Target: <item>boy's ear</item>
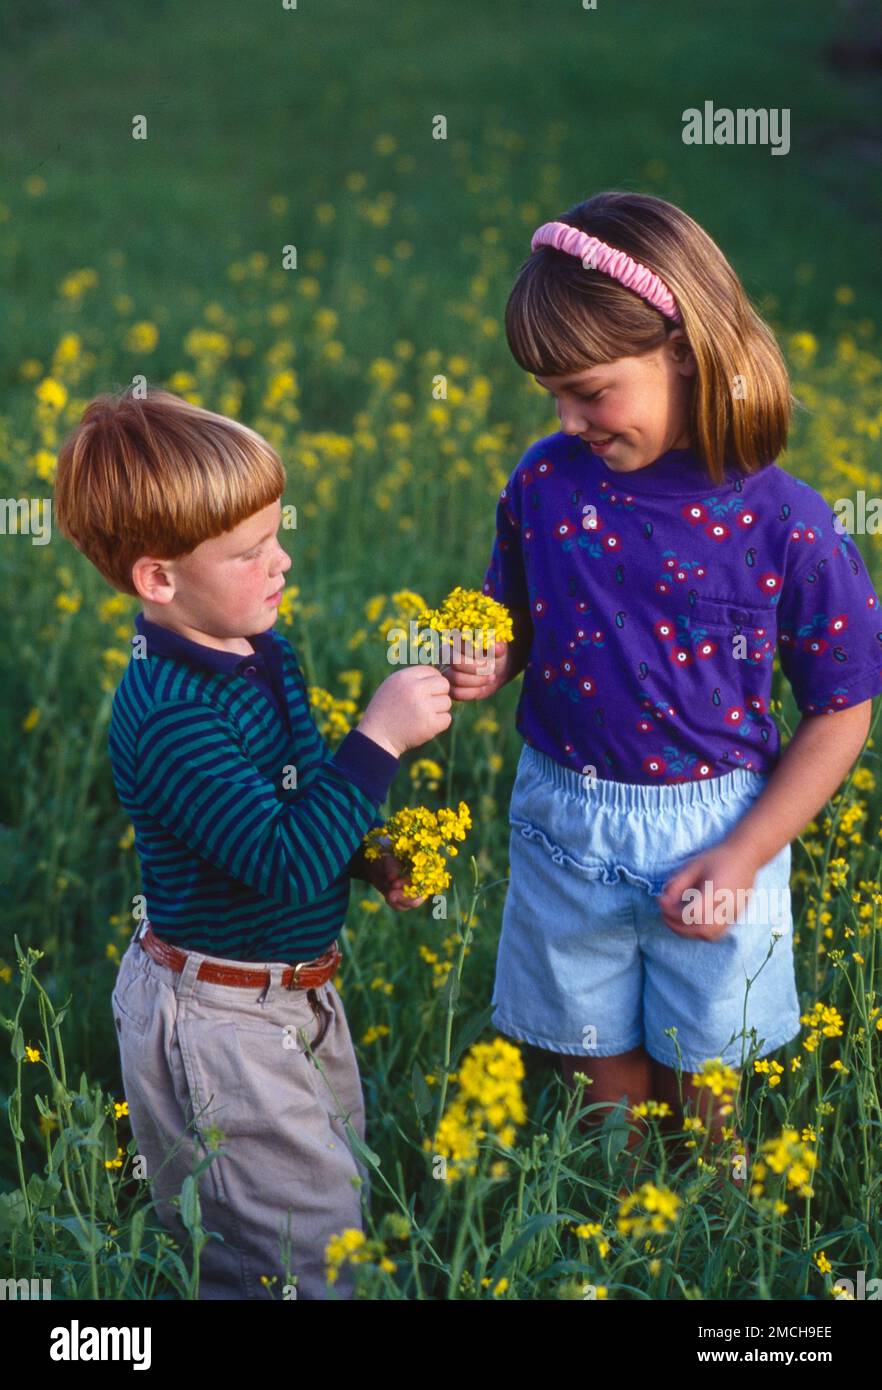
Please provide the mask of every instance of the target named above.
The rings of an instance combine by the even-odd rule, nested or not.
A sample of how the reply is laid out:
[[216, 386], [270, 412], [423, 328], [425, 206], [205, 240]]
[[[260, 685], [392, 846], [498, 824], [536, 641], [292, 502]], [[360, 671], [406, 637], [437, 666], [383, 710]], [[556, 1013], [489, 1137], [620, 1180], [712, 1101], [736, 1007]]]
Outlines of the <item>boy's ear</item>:
[[174, 596], [177, 586], [177, 578], [174, 560], [158, 558], [150, 556], [141, 556], [133, 564], [131, 574], [133, 585], [142, 599], [161, 603], [170, 601]]

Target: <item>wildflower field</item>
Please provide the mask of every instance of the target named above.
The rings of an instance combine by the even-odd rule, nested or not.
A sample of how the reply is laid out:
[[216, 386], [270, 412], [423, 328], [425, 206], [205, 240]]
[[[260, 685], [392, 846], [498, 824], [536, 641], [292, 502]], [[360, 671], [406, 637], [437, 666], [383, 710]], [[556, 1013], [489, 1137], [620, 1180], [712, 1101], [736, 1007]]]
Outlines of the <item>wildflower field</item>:
[[[878, 297], [821, 263], [826, 212], [810, 227], [790, 205], [789, 255], [758, 239], [744, 211], [730, 224], [726, 175], [705, 195], [702, 164], [676, 169], [625, 131], [620, 159], [588, 156], [566, 99], [527, 89], [521, 111], [483, 110], [473, 136], [452, 138], [437, 175], [421, 177], [426, 148], [409, 133], [410, 94], [385, 112], [373, 108], [359, 77], [358, 139], [334, 147], [330, 170], [317, 138], [305, 195], [264, 154], [248, 209], [237, 192], [232, 217], [203, 258], [143, 202], [147, 228], [118, 235], [60, 167], [34, 171], [19, 150], [0, 208], [9, 326], [0, 354], [5, 388], [0, 421], [0, 474], [5, 498], [51, 498], [57, 448], [89, 399], [138, 376], [255, 427], [282, 455], [297, 523], [282, 540], [294, 560], [277, 623], [305, 665], [317, 723], [332, 748], [356, 723], [388, 667], [386, 634], [441, 603], [456, 585], [479, 589], [492, 545], [497, 494], [528, 443], [558, 427], [546, 394], [511, 362], [501, 324], [505, 298], [535, 225], [595, 188], [629, 185], [679, 202], [722, 242], [779, 337], [801, 406], [783, 464], [830, 499], [882, 496], [882, 358]], [[520, 678], [491, 702], [458, 705], [446, 736], [404, 757], [386, 811], [426, 810], [395, 823], [402, 834], [443, 828], [453, 852], [423, 907], [399, 916], [366, 884], [354, 882], [339, 977], [365, 1088], [373, 1211], [364, 1234], [342, 1230], [326, 1252], [330, 1288], [344, 1260], [356, 1266], [359, 1296], [387, 1300], [730, 1300], [852, 1297], [836, 1280], [875, 1276], [880, 1245], [882, 986], [882, 734], [878, 719], [848, 781], [793, 845], [793, 913], [803, 1030], [797, 1040], [735, 1076], [711, 1057], [701, 1073], [751, 1147], [748, 1182], [729, 1181], [737, 1145], [715, 1163], [699, 1120], [690, 1116], [678, 1159], [662, 1133], [663, 1105], [616, 1111], [587, 1135], [547, 1058], [493, 1032], [489, 1004], [507, 873], [508, 800], [521, 741], [513, 725]], [[0, 1041], [0, 1276], [51, 1279], [54, 1298], [192, 1298], [196, 1275], [155, 1219], [120, 1087], [110, 995], [140, 887], [131, 827], [116, 798], [105, 747], [112, 694], [128, 659], [137, 601], [117, 593], [55, 533], [44, 543], [3, 535], [0, 604], [6, 637], [0, 741], [6, 771], [0, 813]], [[188, 213], [184, 170], [169, 207], [197, 239], [214, 205]], [[627, 1127], [641, 1121], [646, 1178], [627, 1187]], [[786, 739], [799, 718], [776, 661], [776, 712]], [[194, 1183], [186, 1186], [180, 1208], [198, 1249], [205, 1233]], [[236, 83], [233, 34], [227, 64], [240, 130], [255, 94]], [[878, 590], [882, 588], [879, 536], [855, 536]], [[757, 207], [778, 178], [799, 183], [798, 154], [786, 173], [762, 168]], [[210, 160], [195, 161], [190, 188], [218, 179]], [[184, 92], [187, 75], [168, 50], [170, 91]], [[855, 234], [855, 267], [870, 266], [869, 241]], [[297, 269], [282, 269], [281, 246], [297, 243]], [[57, 234], [59, 217], [82, 229], [83, 241]], [[305, 75], [330, 108], [319, 65]], [[809, 6], [809, 32], [822, 32], [821, 10]], [[477, 92], [483, 73], [465, 66], [463, 79]], [[51, 29], [44, 64], [60, 64]], [[409, 19], [401, 41], [422, 53]], [[26, 23], [15, 40], [33, 62]], [[134, 248], [152, 232], [145, 262]], [[153, 180], [163, 152], [150, 148]], [[537, 18], [536, 44], [551, 42]]]

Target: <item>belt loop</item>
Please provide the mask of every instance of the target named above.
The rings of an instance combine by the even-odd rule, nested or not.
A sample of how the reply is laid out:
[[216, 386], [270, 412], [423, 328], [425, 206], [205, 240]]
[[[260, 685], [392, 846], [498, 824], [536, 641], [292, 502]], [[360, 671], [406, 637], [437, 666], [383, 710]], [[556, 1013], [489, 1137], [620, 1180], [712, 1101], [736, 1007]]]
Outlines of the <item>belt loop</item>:
[[[257, 1001], [261, 1006], [269, 999], [270, 1003], [274, 1002], [277, 993], [281, 988], [281, 977], [286, 965], [278, 963], [272, 963], [267, 966], [268, 977], [267, 981]], [[273, 994], [270, 1000], [270, 993]]]
[[179, 999], [187, 999], [193, 996], [196, 981], [197, 973], [201, 964], [205, 961], [205, 956], [195, 951], [188, 951], [186, 960], [182, 970], [178, 976], [178, 980], [176, 993]]

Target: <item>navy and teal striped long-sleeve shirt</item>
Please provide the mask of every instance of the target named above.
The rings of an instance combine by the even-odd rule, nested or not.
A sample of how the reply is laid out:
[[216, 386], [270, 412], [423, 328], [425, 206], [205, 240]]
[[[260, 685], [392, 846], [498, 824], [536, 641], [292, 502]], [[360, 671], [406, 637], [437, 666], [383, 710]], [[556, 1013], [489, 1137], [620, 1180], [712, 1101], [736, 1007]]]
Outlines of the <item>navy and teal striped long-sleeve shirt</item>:
[[354, 859], [368, 830], [381, 822], [377, 815], [400, 761], [357, 730], [350, 731], [333, 754], [312, 718], [304, 676], [290, 642], [272, 629], [250, 636], [253, 655], [220, 652], [137, 615], [132, 658], [114, 694], [109, 734], [111, 766], [117, 793], [133, 824], [147, 914], [158, 936], [181, 947], [238, 960], [294, 961], [316, 957], [334, 940], [347, 912]]

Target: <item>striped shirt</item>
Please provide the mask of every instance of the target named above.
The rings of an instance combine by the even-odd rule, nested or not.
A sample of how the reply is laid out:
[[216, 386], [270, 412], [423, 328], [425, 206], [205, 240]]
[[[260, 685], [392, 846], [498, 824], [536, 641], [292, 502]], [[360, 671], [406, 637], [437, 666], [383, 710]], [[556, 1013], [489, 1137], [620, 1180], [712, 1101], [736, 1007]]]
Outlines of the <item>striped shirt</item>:
[[336, 937], [347, 913], [351, 876], [359, 871], [361, 841], [371, 827], [382, 823], [377, 815], [400, 761], [356, 729], [349, 732], [332, 755], [312, 716], [304, 677], [290, 642], [272, 629], [248, 637], [255, 651], [247, 656], [206, 647], [137, 614], [132, 658], [114, 694], [108, 744], [116, 793], [132, 820], [148, 919], [160, 937], [184, 949], [248, 961], [296, 961], [320, 955]]

